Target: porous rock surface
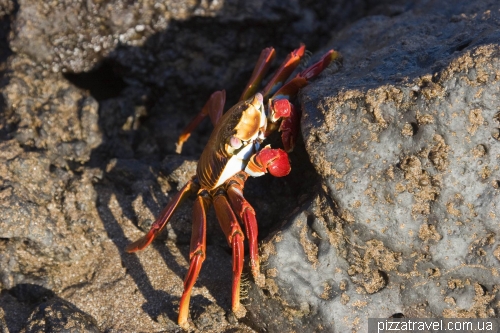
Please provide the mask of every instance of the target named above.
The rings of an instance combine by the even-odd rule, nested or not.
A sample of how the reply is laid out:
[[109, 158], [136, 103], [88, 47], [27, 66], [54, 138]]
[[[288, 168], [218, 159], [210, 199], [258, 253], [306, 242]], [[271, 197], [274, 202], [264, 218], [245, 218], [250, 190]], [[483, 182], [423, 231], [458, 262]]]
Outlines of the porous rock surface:
[[365, 330], [366, 317], [411, 316], [485, 317], [497, 314], [498, 221], [498, 75], [499, 6], [492, 0], [446, 4], [440, 1], [341, 1], [260, 1], [66, 1], [54, 2], [0, 0], [0, 332], [45, 331], [43, 322], [77, 331], [136, 332], [181, 331], [176, 324], [177, 309], [189, 260], [191, 201], [181, 206], [161, 238], [138, 256], [123, 252], [126, 245], [143, 234], [174, 193], [191, 177], [211, 128], [205, 123], [186, 145], [183, 156], [174, 155], [176, 136], [214, 90], [226, 88], [229, 105], [236, 101], [262, 47], [276, 46], [279, 60], [302, 41], [319, 54], [330, 46], [342, 51], [345, 66], [335, 73], [333, 67], [302, 92], [303, 137], [292, 157], [292, 174], [282, 179], [263, 177], [249, 181], [245, 193], [256, 209], [262, 237], [270, 230], [276, 231], [261, 244], [262, 268], [267, 277], [264, 287], [248, 283], [247, 316], [238, 321], [230, 312], [231, 254], [212, 212], [208, 215], [207, 258], [193, 292], [190, 313], [192, 331], [328, 331]]
[[73, 333], [81, 332], [96, 333], [100, 332], [95, 321], [92, 317], [78, 309], [72, 304], [66, 301], [56, 298], [52, 298], [50, 301], [40, 304], [32, 314], [29, 319], [29, 323], [21, 332], [25, 333], [36, 332]]
[[266, 284], [265, 289], [251, 288], [249, 311], [262, 330], [275, 331], [289, 330], [330, 332], [365, 331], [368, 318], [387, 318], [392, 316], [485, 318], [499, 316], [499, 236], [500, 158], [499, 123], [500, 97], [500, 5], [494, 1], [466, 2], [419, 1], [413, 9], [394, 17], [377, 16], [364, 18], [337, 34], [330, 43], [344, 54], [344, 67], [334, 74], [323, 73], [322, 79], [302, 91], [301, 102], [303, 107], [302, 130], [306, 149], [321, 180], [315, 197], [292, 215], [290, 220], [261, 246]]
[[[181, 207], [162, 238], [143, 253], [133, 255], [123, 252], [126, 245], [143, 234], [170, 198], [192, 175], [199, 155], [210, 132], [210, 124], [202, 125], [185, 146], [184, 156], [174, 155], [176, 136], [214, 90], [226, 88], [229, 105], [237, 100], [261, 49], [271, 45], [277, 48], [279, 61], [302, 41], [314, 50], [324, 44], [335, 29], [372, 11], [399, 14], [405, 7], [395, 5], [386, 10], [368, 1], [342, 1], [331, 7], [320, 1], [134, 1], [60, 1], [0, 0], [0, 331], [5, 332], [80, 331], [130, 332], [181, 331], [176, 323], [177, 309], [189, 260], [191, 201]], [[212, 213], [209, 213], [208, 256], [193, 292], [190, 311], [192, 331], [215, 332], [231, 331], [248, 332], [254, 331], [230, 313], [231, 253]], [[303, 150], [290, 158], [296, 159], [295, 177], [287, 179], [264, 178], [247, 184], [247, 196], [257, 208], [263, 234], [302, 202], [310, 184], [301, 181], [300, 175], [318, 179]]]

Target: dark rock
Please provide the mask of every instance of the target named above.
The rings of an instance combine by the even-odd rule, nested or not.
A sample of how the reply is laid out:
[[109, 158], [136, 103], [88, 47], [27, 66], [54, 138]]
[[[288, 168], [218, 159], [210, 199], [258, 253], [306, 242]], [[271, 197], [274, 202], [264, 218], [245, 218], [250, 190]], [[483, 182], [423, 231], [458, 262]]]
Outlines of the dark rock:
[[33, 312], [29, 319], [28, 324], [20, 331], [23, 333], [37, 333], [41, 332], [68, 333], [78, 333], [82, 332], [95, 333], [101, 332], [98, 328], [95, 320], [89, 315], [83, 312], [72, 304], [62, 299], [55, 298], [47, 302], [40, 304]]
[[[327, 37], [332, 29], [364, 14], [371, 6], [370, 1], [342, 1], [331, 7], [325, 3], [293, 0], [253, 1], [232, 0], [223, 2], [193, 1], [179, 1], [171, 0], [160, 3], [145, 1], [132, 3], [121, 0], [112, 1], [76, 2], [63, 6], [56, 3], [39, 3], [28, 1], [19, 1], [20, 8], [13, 26], [13, 36], [10, 45], [14, 52], [25, 54], [45, 68], [55, 72], [63, 70], [73, 72], [89, 71], [105, 56], [114, 58], [136, 72], [148, 73], [154, 75], [164, 75], [163, 71], [153, 70], [148, 66], [154, 58], [161, 59], [171, 54], [182, 64], [202, 64], [207, 58], [211, 62], [216, 57], [224, 70], [228, 62], [220, 60], [228, 58], [218, 50], [210, 45], [214, 40], [203, 41], [203, 35], [208, 33], [217, 38], [219, 43], [225, 40], [226, 47], [236, 47], [243, 51], [252, 47], [255, 39], [270, 38], [277, 33], [289, 42], [297, 43], [297, 35], [307, 36], [307, 40], [315, 40], [319, 37]], [[178, 25], [174, 23], [188, 20], [201, 22], [205, 19], [217, 24], [245, 27], [245, 31], [234, 29], [228, 33], [218, 29], [198, 30], [201, 26], [193, 22]], [[149, 37], [169, 29], [176, 31], [178, 45], [162, 44], [169, 41], [162, 38], [152, 41]], [[137, 54], [119, 48], [120, 46], [133, 47], [142, 46], [148, 44], [144, 50], [137, 48]], [[255, 33], [268, 31], [271, 26], [275, 31], [267, 37]], [[196, 52], [192, 53], [194, 45], [205, 46]], [[162, 84], [158, 77], [150, 81], [155, 84]], [[246, 38], [238, 40], [234, 37], [241, 33]], [[190, 54], [195, 56], [199, 60], [193, 63]], [[187, 31], [194, 27], [199, 34]], [[179, 67], [169, 61], [172, 69]], [[211, 72], [211, 66], [205, 66], [206, 71]], [[202, 49], [205, 55], [200, 58]]]

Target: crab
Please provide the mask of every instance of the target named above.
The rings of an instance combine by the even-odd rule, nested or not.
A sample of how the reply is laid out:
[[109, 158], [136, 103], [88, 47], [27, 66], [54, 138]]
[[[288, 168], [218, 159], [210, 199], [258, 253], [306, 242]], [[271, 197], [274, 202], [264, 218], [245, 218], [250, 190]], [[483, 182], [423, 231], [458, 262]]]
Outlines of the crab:
[[[275, 74], [261, 91], [257, 91], [262, 80], [268, 70], [275, 55], [275, 51], [271, 46], [262, 51], [249, 81], [241, 96], [240, 101], [223, 114], [225, 99], [225, 90], [217, 91], [212, 94], [201, 111], [188, 125], [179, 138], [177, 145], [177, 152], [181, 151], [183, 143], [189, 138], [190, 134], [205, 116], [209, 116], [215, 127], [199, 159], [196, 175], [176, 194], [163, 210], [146, 235], [126, 247], [126, 251], [130, 253], [143, 249], [148, 246], [166, 225], [179, 204], [191, 193], [196, 193], [192, 217], [192, 233], [190, 247], [190, 266], [184, 281], [184, 288], [179, 307], [178, 324], [182, 327], [188, 327], [189, 305], [191, 292], [206, 256], [206, 212], [212, 203], [215, 209], [216, 216], [232, 250], [233, 268], [232, 293], [232, 312], [237, 313], [241, 310], [240, 297], [241, 276], [244, 265], [244, 237], [248, 238], [249, 246], [250, 268], [256, 285], [264, 286], [264, 276], [260, 273], [257, 236], [258, 229], [255, 211], [243, 195], [244, 186], [248, 176], [257, 177], [268, 173], [277, 177], [287, 176], [291, 169], [287, 153], [292, 151], [299, 131], [300, 111], [289, 101], [295, 98], [299, 90], [320, 73], [334, 60], [339, 58], [339, 53], [332, 50], [328, 52], [317, 62], [299, 73], [292, 79], [288, 80], [306, 54], [305, 45], [301, 46], [290, 53]], [[263, 146], [263, 142], [271, 133], [280, 130], [284, 149], [273, 149], [269, 145]], [[240, 228], [243, 223], [245, 232]]]

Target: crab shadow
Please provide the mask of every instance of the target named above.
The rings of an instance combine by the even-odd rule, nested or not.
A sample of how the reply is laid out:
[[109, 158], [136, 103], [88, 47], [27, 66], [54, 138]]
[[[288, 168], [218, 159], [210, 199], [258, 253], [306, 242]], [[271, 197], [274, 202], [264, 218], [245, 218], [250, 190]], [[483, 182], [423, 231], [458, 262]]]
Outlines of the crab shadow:
[[[174, 296], [161, 290], [156, 289], [152, 284], [147, 271], [141, 263], [137, 255], [125, 253], [124, 249], [130, 241], [126, 236], [119, 222], [115, 216], [113, 211], [109, 208], [113, 200], [114, 192], [105, 190], [99, 191], [98, 200], [98, 211], [104, 224], [108, 237], [112, 240], [119, 250], [120, 257], [122, 264], [126, 269], [126, 271], [133, 280], [146, 301], [141, 308], [152, 318], [156, 320], [163, 311], [171, 320], [175, 320], [175, 312], [173, 307], [163, 305], [176, 302], [178, 299]], [[168, 256], [166, 247], [164, 248], [159, 244], [154, 243], [154, 247], [162, 256], [168, 266], [178, 274], [182, 274], [181, 268]], [[129, 203], [126, 199], [119, 200], [123, 212], [130, 211]], [[111, 185], [97, 184], [97, 190], [101, 186], [109, 186]], [[125, 213], [126, 218], [132, 218], [129, 213]]]

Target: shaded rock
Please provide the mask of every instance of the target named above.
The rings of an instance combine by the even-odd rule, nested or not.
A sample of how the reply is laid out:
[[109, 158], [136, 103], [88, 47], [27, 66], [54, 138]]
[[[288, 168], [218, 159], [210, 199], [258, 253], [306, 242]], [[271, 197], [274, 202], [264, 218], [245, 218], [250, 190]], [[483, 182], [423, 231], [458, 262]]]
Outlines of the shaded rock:
[[15, 11], [15, 7], [14, 1], [10, 0], [2, 0], [0, 3], [0, 72], [3, 72], [5, 69], [4, 63], [7, 58], [11, 53], [9, 48], [7, 39], [8, 37], [9, 28], [11, 17]]
[[[363, 10], [370, 9], [370, 1], [342, 1], [333, 6], [326, 6], [323, 2], [312, 5], [306, 1], [291, 0], [253, 1], [232, 0], [223, 2], [197, 1], [166, 1], [161, 3], [145, 0], [132, 3], [120, 0], [113, 1], [77, 2], [63, 5], [56, 3], [39, 3], [28, 1], [19, 1], [19, 11], [13, 26], [13, 36], [9, 45], [14, 52], [27, 55], [45, 68], [57, 72], [64, 70], [75, 72], [88, 71], [106, 56], [116, 57], [121, 64], [127, 59], [140, 58], [143, 62], [135, 63], [125, 61], [128, 69], [133, 68], [141, 72], [148, 71], [148, 64], [152, 58], [164, 58], [166, 54], [176, 55], [177, 60], [183, 63], [191, 57], [186, 57], [201, 40], [193, 34], [180, 31], [178, 39], [182, 42], [188, 35], [192, 38], [185, 51], [178, 45], [171, 51], [171, 45], [152, 43], [148, 38], [157, 33], [170, 29], [181, 30], [171, 23], [194, 18], [200, 20], [209, 19], [218, 24], [246, 27], [246, 32], [235, 29], [229, 34], [220, 34], [213, 28], [214, 35], [219, 35], [230, 43], [234, 40], [233, 34], [244, 34], [247, 38], [234, 44], [239, 48], [251, 45], [254, 38], [267, 38], [254, 33], [258, 31], [266, 31], [260, 25], [274, 26], [287, 40], [296, 42], [295, 34], [306, 34], [312, 40], [336, 26], [363, 14]], [[144, 54], [140, 48], [135, 55], [116, 48], [120, 46], [134, 47], [143, 46], [148, 41]], [[211, 58], [216, 55], [210, 41], [205, 41], [207, 47], [202, 50]], [[161, 45], [161, 53], [152, 53], [146, 48], [156, 48]], [[198, 24], [189, 24], [180, 26], [199, 28]], [[154, 84], [161, 84], [163, 80], [153, 80]], [[198, 58], [203, 63], [198, 50]], [[257, 22], [260, 24], [247, 24]]]
[[26, 304], [34, 304], [36, 305], [47, 301], [55, 296], [54, 292], [43, 287], [38, 285], [32, 284], [18, 284], [9, 290], [9, 294], [13, 296], [16, 300], [18, 302]]
[[89, 332], [96, 333], [100, 332], [94, 319], [90, 316], [80, 310], [72, 304], [61, 299], [56, 298], [41, 304], [33, 312], [26, 327], [20, 331], [24, 333], [34, 332], [59, 332], [63, 333], [70, 332]]
[[[273, 237], [265, 241], [261, 249], [267, 261], [267, 294], [254, 294], [256, 301], [250, 307], [253, 316], [274, 329], [285, 330], [332, 331], [363, 330], [369, 317], [388, 317], [401, 313], [409, 317], [493, 317], [498, 310], [498, 259], [494, 252], [498, 245], [498, 190], [500, 145], [497, 139], [500, 82], [499, 7], [493, 0], [472, 3], [462, 2], [447, 5], [441, 2], [419, 2], [415, 8], [394, 17], [369, 17], [340, 32], [333, 41], [344, 55], [344, 67], [335, 75], [323, 74], [323, 78], [303, 90], [301, 98], [304, 109], [302, 128], [306, 149], [323, 182], [325, 191], [307, 205]], [[259, 301], [280, 304], [288, 315], [283, 322], [272, 312], [259, 312]]]
[[186, 19], [197, 3], [171, 1], [157, 6], [152, 1], [142, 1], [134, 3], [119, 0], [108, 2], [76, 2], [63, 5], [55, 3], [39, 3], [28, 1], [19, 1], [20, 9], [13, 28], [14, 36], [10, 44], [14, 52], [28, 54], [33, 60], [47, 68], [56, 72], [65, 69], [77, 72], [89, 70], [120, 43], [131, 45], [138, 45], [142, 43], [154, 32], [166, 28], [169, 20], [172, 16], [177, 19]]
[[4, 331], [1, 333], [15, 332], [19, 332], [26, 323], [31, 313], [32, 307], [22, 303], [18, 302], [8, 291], [3, 289], [0, 295], [0, 300], [1, 304], [0, 309], [0, 326]]

